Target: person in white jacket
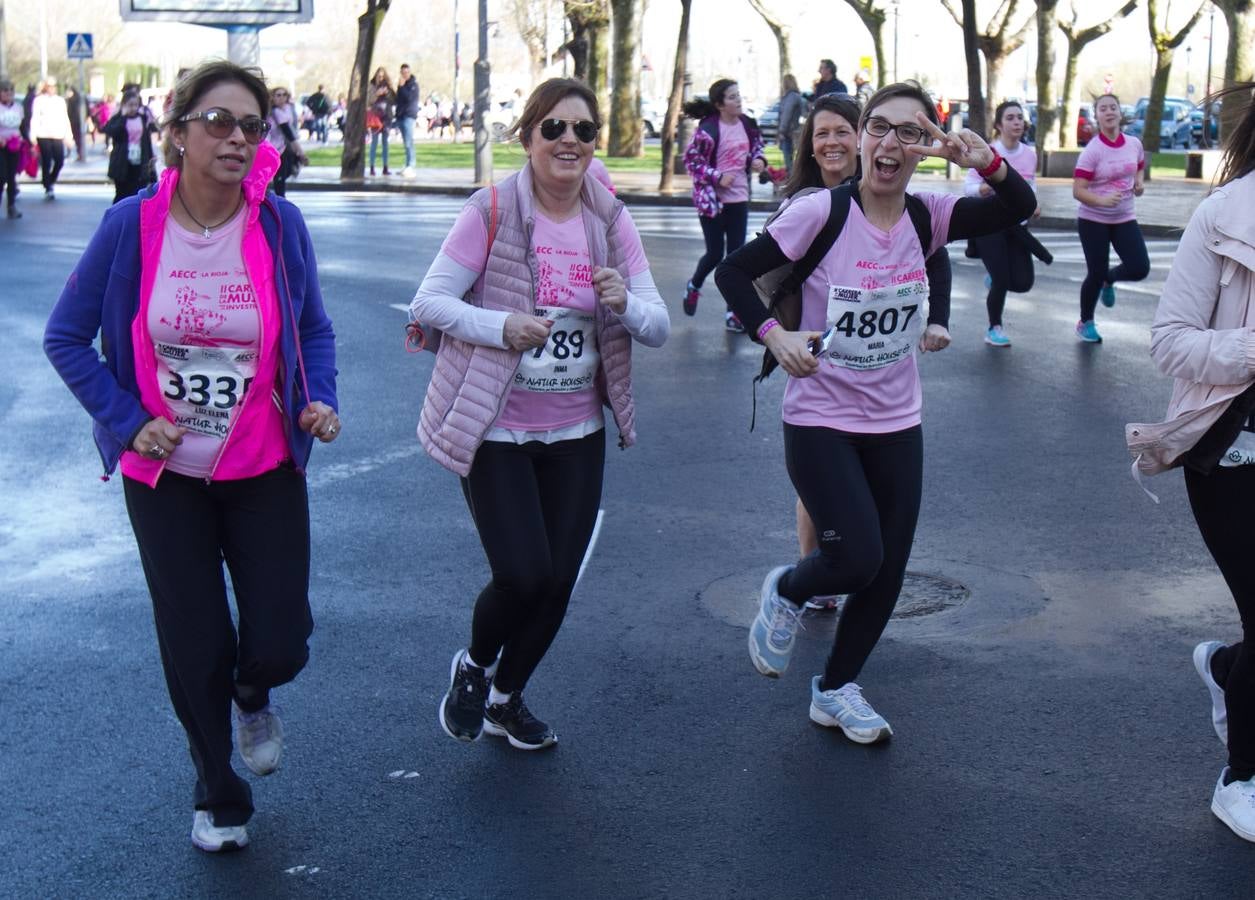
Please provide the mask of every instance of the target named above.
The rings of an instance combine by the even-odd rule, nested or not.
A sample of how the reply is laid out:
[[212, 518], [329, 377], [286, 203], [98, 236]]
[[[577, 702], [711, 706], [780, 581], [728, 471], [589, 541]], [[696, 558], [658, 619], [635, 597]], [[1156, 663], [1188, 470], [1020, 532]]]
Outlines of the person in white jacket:
[[1181, 464], [1190, 505], [1203, 539], [1233, 595], [1245, 634], [1254, 643], [1203, 641], [1193, 650], [1193, 664], [1210, 692], [1213, 727], [1229, 755], [1217, 782], [1211, 805], [1213, 813], [1240, 837], [1255, 843], [1255, 558], [1248, 549], [1250, 510], [1255, 507], [1255, 295], [1255, 103], [1251, 103], [1255, 84], [1247, 84], [1226, 92], [1230, 101], [1247, 102], [1242, 120], [1227, 136], [1219, 184], [1195, 211], [1177, 250], [1152, 327], [1151, 354], [1161, 371], [1176, 378], [1166, 423], [1148, 426], [1128, 425], [1129, 448], [1138, 455], [1137, 468], [1148, 474]]
[[66, 142], [72, 140], [72, 132], [65, 101], [57, 92], [56, 78], [49, 78], [42, 85], [40, 94], [33, 100], [30, 130], [31, 137], [37, 141], [41, 160], [41, 181], [45, 191], [45, 200], [55, 200], [54, 188], [64, 163]]

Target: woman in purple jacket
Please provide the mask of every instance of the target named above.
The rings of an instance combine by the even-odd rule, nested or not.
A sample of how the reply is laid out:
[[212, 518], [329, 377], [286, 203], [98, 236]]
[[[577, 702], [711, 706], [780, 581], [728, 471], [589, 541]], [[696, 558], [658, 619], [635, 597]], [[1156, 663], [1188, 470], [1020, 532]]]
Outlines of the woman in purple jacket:
[[[91, 417], [106, 476], [121, 467], [125, 498], [153, 604], [160, 653], [174, 710], [184, 727], [196, 773], [192, 843], [206, 853], [238, 849], [249, 843], [245, 825], [253, 811], [251, 788], [231, 766], [232, 708], [236, 710], [235, 742], [247, 767], [259, 776], [277, 770], [283, 746], [282, 726], [269, 691], [293, 679], [306, 664], [312, 623], [308, 594], [310, 556], [309, 513], [304, 472], [314, 438], [330, 443], [337, 435], [334, 335], [322, 303], [311, 242], [298, 209], [265, 190], [280, 160], [265, 138], [268, 92], [259, 74], [224, 61], [205, 63], [178, 82], [166, 120], [163, 150], [166, 166], [158, 184], [111, 207], [68, 281], [47, 325], [44, 347], [53, 365]], [[241, 625], [237, 636], [225, 588], [223, 561], [230, 572]], [[92, 346], [98, 334], [104, 358]]]
[[[737, 82], [721, 78], [710, 85], [709, 100], [696, 99], [684, 105], [684, 114], [700, 121], [683, 159], [693, 183], [693, 198], [707, 247], [686, 287], [683, 308], [686, 315], [695, 316], [701, 288], [706, 278], [724, 258], [745, 243], [750, 192], [749, 172], [762, 172], [766, 167], [763, 141], [755, 121], [742, 113], [742, 103]], [[730, 332], [743, 333], [745, 329], [729, 304], [725, 314], [725, 327]]]

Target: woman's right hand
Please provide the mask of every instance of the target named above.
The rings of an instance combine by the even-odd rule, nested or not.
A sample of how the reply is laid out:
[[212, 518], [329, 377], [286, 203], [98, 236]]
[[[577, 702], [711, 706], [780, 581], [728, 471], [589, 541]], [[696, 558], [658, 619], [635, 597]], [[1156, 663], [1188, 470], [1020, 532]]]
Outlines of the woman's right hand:
[[735, 178], [735, 173], [729, 172], [725, 172], [720, 175], [718, 181], [718, 186], [726, 188], [731, 186]]
[[769, 330], [763, 337], [763, 342], [786, 372], [795, 378], [804, 378], [815, 374], [819, 368], [819, 361], [810, 349], [810, 342], [822, 340], [822, 333], [813, 331], [801, 332], [788, 331], [778, 326]]
[[518, 351], [524, 351], [543, 346], [548, 340], [553, 321], [542, 317], [512, 312], [506, 319], [503, 329], [503, 339], [509, 348]]
[[187, 429], [175, 425], [163, 416], [151, 420], [142, 427], [133, 440], [132, 449], [145, 458], [160, 460], [164, 459], [180, 444]]

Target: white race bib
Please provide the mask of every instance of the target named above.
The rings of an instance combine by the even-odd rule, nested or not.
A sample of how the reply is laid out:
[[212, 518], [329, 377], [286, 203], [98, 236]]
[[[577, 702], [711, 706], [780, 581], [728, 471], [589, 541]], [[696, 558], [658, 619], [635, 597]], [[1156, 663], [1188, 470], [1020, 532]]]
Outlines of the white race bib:
[[872, 289], [829, 285], [826, 323], [827, 329], [819, 358], [831, 365], [857, 370], [871, 370], [891, 365], [911, 356], [923, 331], [927, 285], [923, 279]]
[[185, 428], [190, 432], [223, 441], [229, 433], [231, 421], [257, 372], [260, 354], [254, 348], [217, 348], [171, 344], [157, 341], [155, 345], [159, 385], [174, 424]]
[[595, 315], [564, 307], [537, 307], [536, 314], [553, 321], [548, 341], [542, 347], [524, 352], [514, 380], [514, 387], [538, 393], [565, 393], [579, 391], [592, 387], [600, 362]]

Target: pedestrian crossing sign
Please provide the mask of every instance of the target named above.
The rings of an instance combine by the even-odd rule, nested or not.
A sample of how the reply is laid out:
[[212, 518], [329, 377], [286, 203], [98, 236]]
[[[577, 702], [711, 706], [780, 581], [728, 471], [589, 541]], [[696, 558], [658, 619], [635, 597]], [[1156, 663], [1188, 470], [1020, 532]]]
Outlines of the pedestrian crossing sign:
[[92, 59], [94, 55], [93, 50], [92, 33], [67, 33], [66, 37], [67, 53], [67, 59]]

